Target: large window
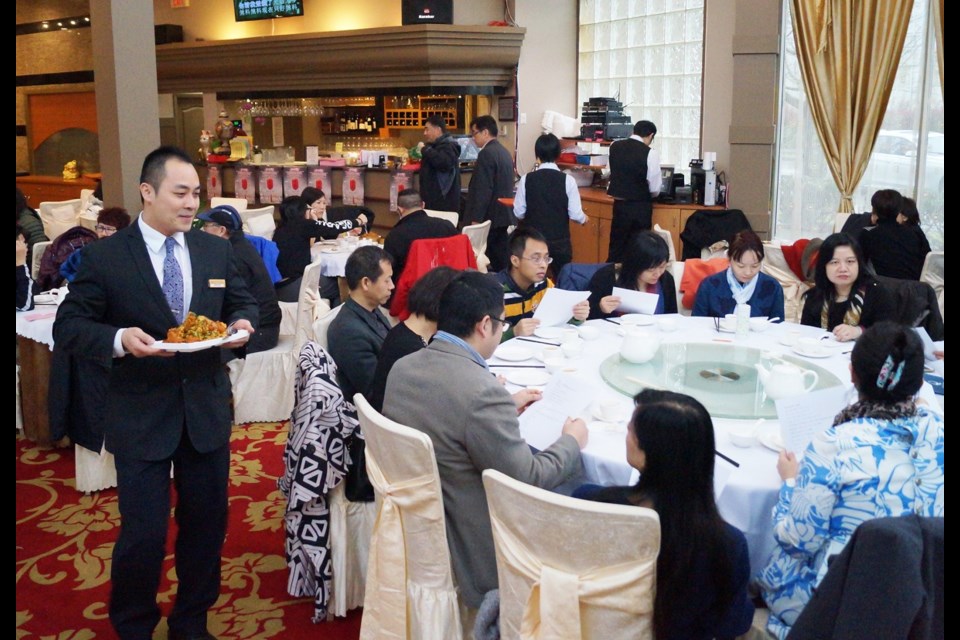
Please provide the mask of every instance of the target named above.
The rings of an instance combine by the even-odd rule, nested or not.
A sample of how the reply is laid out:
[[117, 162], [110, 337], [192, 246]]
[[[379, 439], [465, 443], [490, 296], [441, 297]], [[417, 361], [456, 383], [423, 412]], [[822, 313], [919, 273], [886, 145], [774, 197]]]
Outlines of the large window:
[[[854, 195], [854, 207], [857, 212], [869, 211], [871, 194], [880, 189], [893, 188], [917, 201], [923, 228], [933, 249], [943, 249], [944, 125], [943, 101], [936, 61], [936, 44], [928, 0], [916, 0], [914, 6], [899, 68], [885, 116], [867, 169]], [[791, 13], [785, 5], [784, 16], [778, 166], [775, 188], [775, 235], [782, 240], [827, 236], [832, 230], [840, 196], [826, 163], [811, 117], [797, 61]]]
[[581, 0], [579, 16], [579, 53], [578, 96], [581, 103], [592, 97], [618, 97], [633, 122], [643, 119], [653, 121], [659, 128], [654, 145], [660, 150], [662, 164], [673, 164], [680, 170], [688, 165], [690, 158], [700, 158], [701, 86], [703, 47], [703, 0]]

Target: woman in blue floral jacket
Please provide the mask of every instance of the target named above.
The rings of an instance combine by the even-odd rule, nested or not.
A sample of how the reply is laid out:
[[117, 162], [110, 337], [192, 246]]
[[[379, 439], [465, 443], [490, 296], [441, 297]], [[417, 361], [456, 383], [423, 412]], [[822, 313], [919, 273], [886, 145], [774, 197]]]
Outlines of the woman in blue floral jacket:
[[857, 342], [852, 353], [852, 378], [860, 399], [839, 413], [832, 426], [814, 438], [799, 463], [792, 452], [781, 452], [777, 469], [784, 482], [773, 515], [777, 548], [757, 578], [770, 611], [768, 630], [780, 639], [785, 637], [827, 570], [827, 557], [840, 552], [860, 523], [873, 518], [915, 514], [942, 517], [944, 513], [944, 434], [942, 416], [916, 402], [915, 395], [923, 383], [924, 354], [921, 340], [913, 330], [890, 322], [881, 322], [866, 330]]

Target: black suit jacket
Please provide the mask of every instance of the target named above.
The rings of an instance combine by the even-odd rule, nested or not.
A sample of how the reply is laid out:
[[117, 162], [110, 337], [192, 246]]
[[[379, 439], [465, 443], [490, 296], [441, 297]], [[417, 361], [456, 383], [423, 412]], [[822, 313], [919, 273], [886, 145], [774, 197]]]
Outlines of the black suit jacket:
[[[419, 179], [420, 194], [427, 209], [460, 212], [460, 183], [459, 160], [461, 149], [459, 144], [448, 134], [444, 134], [434, 142], [425, 144], [421, 151], [422, 157]], [[449, 185], [445, 193], [443, 189], [444, 185]]]
[[423, 210], [418, 210], [401, 218], [390, 232], [384, 243], [384, 250], [393, 258], [394, 273], [395, 279], [399, 280], [404, 268], [411, 245], [415, 240], [427, 238], [443, 238], [458, 235], [458, 230], [447, 220], [430, 216]]
[[[111, 368], [104, 409], [104, 435], [107, 449], [115, 454], [145, 460], [160, 460], [174, 454], [185, 428], [196, 451], [207, 452], [222, 446], [229, 440], [231, 425], [230, 386], [218, 348], [178, 354], [172, 357], [112, 358], [114, 337], [120, 328], [138, 327], [158, 339], [165, 339], [168, 329], [178, 324], [163, 294], [137, 222], [110, 237], [90, 245], [68, 295], [59, 308], [53, 332], [57, 347], [107, 363]], [[191, 260], [193, 290], [190, 311], [227, 323], [246, 318], [256, 327], [258, 322], [257, 304], [238, 273], [231, 244], [198, 230], [186, 233], [186, 244]]]
[[512, 209], [498, 202], [498, 198], [514, 198], [514, 181], [513, 160], [510, 154], [496, 139], [492, 139], [480, 150], [469, 186], [465, 212], [465, 224], [473, 224], [491, 220], [491, 228], [507, 227], [516, 223]]

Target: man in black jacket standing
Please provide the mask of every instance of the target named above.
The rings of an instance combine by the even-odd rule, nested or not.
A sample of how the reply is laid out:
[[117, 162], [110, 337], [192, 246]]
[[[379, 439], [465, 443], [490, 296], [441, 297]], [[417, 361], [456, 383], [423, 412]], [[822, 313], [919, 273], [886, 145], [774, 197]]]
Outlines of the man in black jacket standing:
[[491, 220], [491, 225], [488, 236], [486, 254], [490, 261], [489, 272], [496, 272], [508, 267], [510, 255], [507, 228], [517, 223], [511, 208], [499, 202], [498, 198], [514, 198], [514, 175], [513, 160], [509, 152], [497, 141], [498, 127], [493, 117], [486, 115], [475, 118], [471, 123], [471, 132], [475, 143], [480, 149], [469, 187], [463, 224], [473, 224]]
[[422, 158], [419, 179], [419, 189], [426, 209], [460, 212], [460, 174], [459, 167], [460, 145], [447, 133], [444, 118], [438, 115], [432, 115], [426, 121], [423, 134], [426, 142], [421, 141], [417, 146]]
[[661, 174], [659, 152], [650, 147], [657, 132], [656, 124], [642, 119], [634, 125], [633, 134], [629, 138], [613, 143], [609, 151], [610, 178], [607, 193], [614, 199], [608, 258], [607, 262], [621, 262], [630, 239], [635, 233], [652, 228], [652, 202], [661, 189]]

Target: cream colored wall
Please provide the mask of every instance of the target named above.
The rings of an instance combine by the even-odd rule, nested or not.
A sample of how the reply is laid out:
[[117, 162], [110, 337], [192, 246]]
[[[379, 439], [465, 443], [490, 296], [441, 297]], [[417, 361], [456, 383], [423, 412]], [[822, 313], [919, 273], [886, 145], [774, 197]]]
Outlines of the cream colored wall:
[[725, 171], [730, 168], [729, 126], [732, 114], [733, 62], [732, 37], [735, 22], [736, 0], [712, 0], [705, 4], [705, 33], [704, 40], [702, 124], [702, 152], [712, 151], [717, 153], [717, 171]]

